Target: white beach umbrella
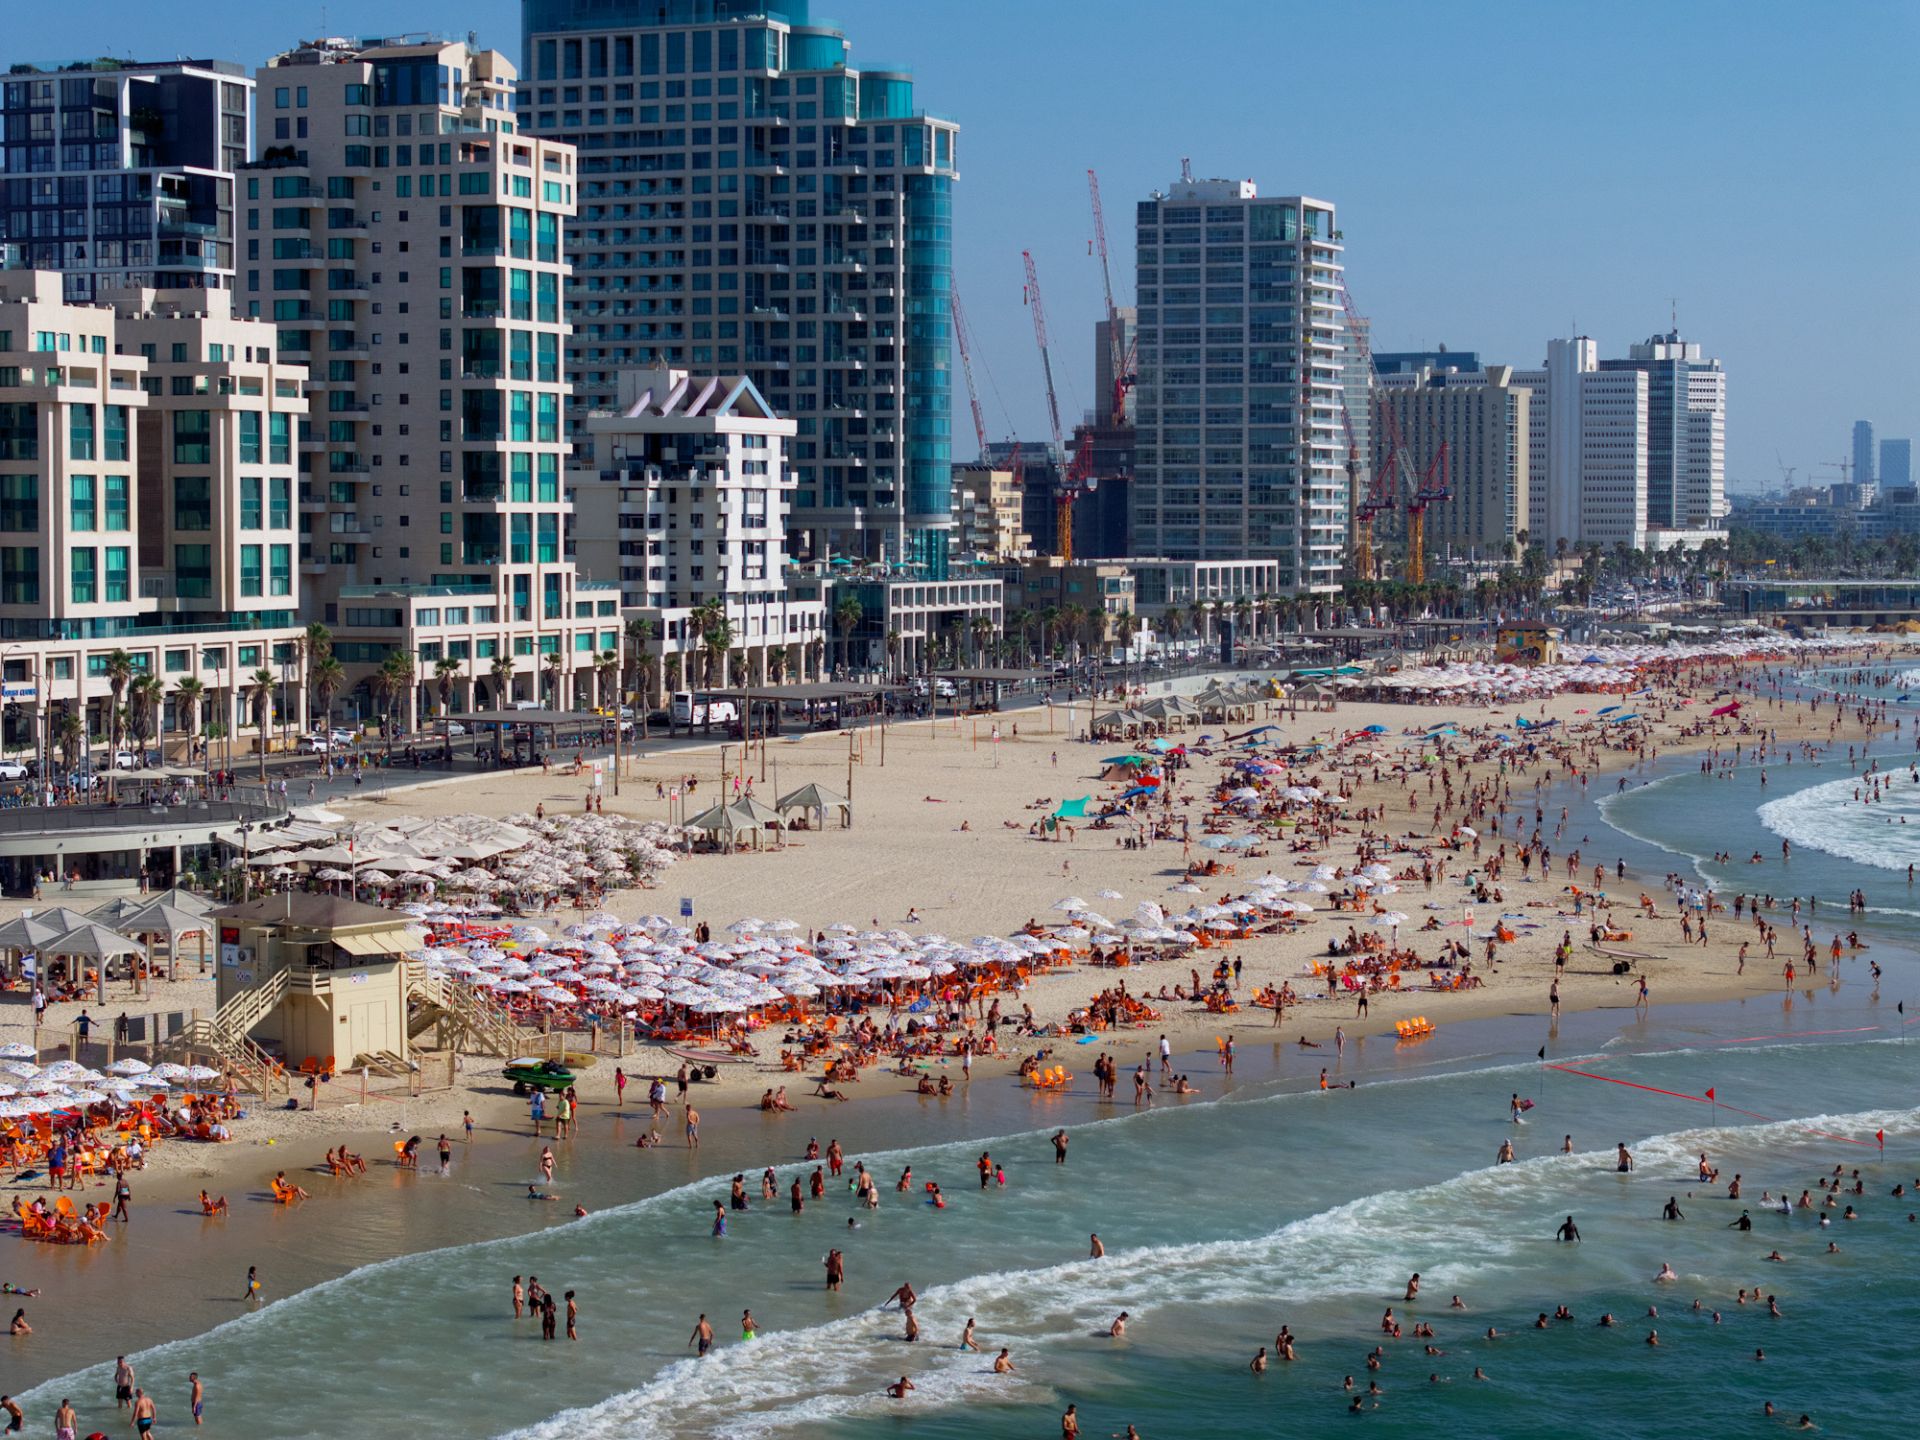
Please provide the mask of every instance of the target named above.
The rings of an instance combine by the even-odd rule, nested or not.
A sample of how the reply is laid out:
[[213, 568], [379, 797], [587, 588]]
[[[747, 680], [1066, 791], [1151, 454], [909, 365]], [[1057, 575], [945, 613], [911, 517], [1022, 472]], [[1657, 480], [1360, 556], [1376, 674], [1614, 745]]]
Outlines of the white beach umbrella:
[[0, 1059], [32, 1061], [35, 1057], [35, 1050], [29, 1045], [18, 1042], [12, 1042], [0, 1046]]

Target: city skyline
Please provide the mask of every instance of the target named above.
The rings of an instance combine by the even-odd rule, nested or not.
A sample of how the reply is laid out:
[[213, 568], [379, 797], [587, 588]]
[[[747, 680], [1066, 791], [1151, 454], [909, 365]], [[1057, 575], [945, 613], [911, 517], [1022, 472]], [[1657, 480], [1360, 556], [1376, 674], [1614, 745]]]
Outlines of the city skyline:
[[[940, 43], [924, 9], [842, 0], [829, 8], [854, 42], [854, 63], [910, 67], [922, 105], [961, 122], [955, 272], [971, 321], [989, 439], [1041, 440], [1045, 427], [1039, 365], [1021, 292], [1020, 250], [1033, 250], [1047, 301], [1064, 420], [1095, 405], [1092, 328], [1102, 306], [1084, 172], [1099, 170], [1120, 301], [1132, 299], [1132, 204], [1176, 178], [1184, 155], [1199, 177], [1253, 178], [1267, 194], [1320, 194], [1340, 207], [1353, 294], [1379, 349], [1474, 348], [1490, 362], [1537, 367], [1549, 340], [1585, 332], [1608, 354], [1671, 326], [1723, 358], [1736, 391], [1727, 429], [1729, 487], [1756, 492], [1779, 483], [1776, 451], [1804, 477], [1845, 456], [1848, 426], [1862, 414], [1894, 436], [1920, 430], [1895, 349], [1920, 312], [1902, 268], [1920, 201], [1890, 178], [1910, 171], [1897, 114], [1913, 110], [1894, 60], [1920, 38], [1920, 16], [1892, 5], [1835, 11], [1811, 34], [1787, 5], [1613, 6], [1605, 12], [1486, 15], [1476, 27], [1407, 4], [1314, 18], [1321, 63], [1285, 79], [1304, 119], [1340, 117], [1308, 137], [1275, 102], [1273, 59], [1299, 14], [1235, 1], [1212, 6], [1217, 26], [1157, 25], [1148, 6], [1121, 6], [1097, 27], [1072, 12], [981, 4]], [[84, 17], [30, 11], [10, 33], [8, 64], [80, 60], [105, 28], [121, 58], [209, 57], [256, 68], [311, 30], [365, 35], [401, 29], [465, 35], [517, 56], [521, 29], [518, 0], [392, 5], [336, 0], [301, 23], [281, 12], [214, 0], [184, 34], [178, 17], [112, 0]], [[957, 395], [953, 456], [970, 460], [975, 438]], [[1808, 234], [1818, 232], [1841, 269], [1806, 266]], [[1846, 225], [1825, 229], [1821, 213], [1846, 213]], [[1484, 122], [1489, 143], [1466, 143]]]

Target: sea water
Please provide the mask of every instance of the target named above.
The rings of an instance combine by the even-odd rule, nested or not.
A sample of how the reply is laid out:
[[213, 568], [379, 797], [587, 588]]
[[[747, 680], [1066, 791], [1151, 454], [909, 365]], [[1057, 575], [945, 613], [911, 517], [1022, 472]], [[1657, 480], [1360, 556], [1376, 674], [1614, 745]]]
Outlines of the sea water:
[[[934, 1119], [939, 1102], [893, 1107], [892, 1133], [979, 1131], [978, 1137], [851, 1155], [878, 1172], [883, 1206], [866, 1213], [839, 1184], [797, 1216], [787, 1210], [799, 1132], [768, 1131], [783, 1194], [708, 1234], [724, 1171], [637, 1201], [615, 1203], [646, 1156], [595, 1141], [562, 1147], [561, 1187], [597, 1213], [513, 1238], [452, 1246], [371, 1266], [134, 1360], [164, 1400], [195, 1367], [209, 1386], [208, 1436], [595, 1437], [1052, 1434], [1069, 1400], [1092, 1436], [1136, 1424], [1147, 1437], [1296, 1431], [1319, 1435], [1346, 1423], [1343, 1375], [1388, 1392], [1369, 1421], [1391, 1433], [1696, 1435], [1705, 1416], [1739, 1417], [1748, 1434], [1765, 1399], [1844, 1434], [1895, 1434], [1919, 1303], [1911, 1289], [1920, 1197], [1887, 1193], [1919, 1172], [1915, 1062], [1891, 1005], [1854, 977], [1830, 991], [1652, 1014], [1610, 1013], [1448, 1027], [1428, 1043], [1300, 1050], [1241, 1033], [1260, 1070], [1215, 1099], [1103, 1105], [1087, 1092], [1036, 1098], [1001, 1081], [975, 1081], [969, 1124]], [[1838, 1163], [1866, 1177], [1856, 1223], [1762, 1213], [1760, 1190], [1799, 1192]], [[512, 1274], [580, 1292], [582, 1340], [546, 1342], [506, 1304]], [[72, 1393], [89, 1425], [110, 1392], [101, 1366], [24, 1396], [36, 1418]], [[1285, 1323], [1300, 1337], [1298, 1361], [1254, 1377], [1246, 1362]], [[1431, 1320], [1443, 1357], [1377, 1332], [1389, 1304], [1404, 1321]], [[882, 1301], [905, 1279], [920, 1291], [918, 1345]], [[700, 1311], [722, 1337], [716, 1354], [697, 1361], [686, 1343]], [[1743, 1173], [1754, 1232], [1726, 1229], [1742, 1207], [1722, 1197], [1733, 1172]], [[984, 1149], [1008, 1169], [1008, 1186], [979, 1191], [973, 1164]], [[846, 1252], [846, 1291], [827, 1294], [821, 1260], [831, 1246]], [[1733, 1301], [1740, 1287], [1777, 1294], [1784, 1318]], [[1541, 1043], [1570, 1071], [1502, 1060]], [[1704, 1149], [1723, 1172], [1720, 1186], [1698, 1187], [1693, 1158]], [[1048, 1136], [1063, 1124], [1073, 1137], [1067, 1165], [1054, 1165]], [[1537, 1332], [1533, 1317], [1562, 1303], [1578, 1318]], [[1572, 1213], [1584, 1242], [1556, 1245], [1554, 1228]], [[881, 1392], [904, 1372], [919, 1388], [903, 1403]], [[1537, 1102], [1521, 1127], [1507, 1119], [1514, 1092]], [[1616, 1141], [1636, 1151], [1637, 1173], [1614, 1172]], [[990, 1373], [999, 1346], [1011, 1348], [1017, 1375]], [[972, 1316], [984, 1354], [955, 1348]], [[750, 1306], [761, 1333], [742, 1342], [736, 1319]], [[1133, 1316], [1123, 1341], [1103, 1333], [1121, 1309]], [[1322, 1065], [1357, 1089], [1319, 1090]], [[946, 1190], [946, 1209], [925, 1204], [924, 1179]], [[1663, 1261], [1681, 1273], [1677, 1286], [1651, 1283]], [[1418, 1302], [1400, 1299], [1413, 1271], [1424, 1279]], [[1364, 1367], [1376, 1340], [1388, 1350], [1383, 1370]], [[1688, 1219], [1658, 1221], [1671, 1194]], [[1492, 1163], [1510, 1137], [1519, 1163]], [[503, 1184], [487, 1204], [521, 1204]], [[1094, 1230], [1109, 1254], [1087, 1259]]]

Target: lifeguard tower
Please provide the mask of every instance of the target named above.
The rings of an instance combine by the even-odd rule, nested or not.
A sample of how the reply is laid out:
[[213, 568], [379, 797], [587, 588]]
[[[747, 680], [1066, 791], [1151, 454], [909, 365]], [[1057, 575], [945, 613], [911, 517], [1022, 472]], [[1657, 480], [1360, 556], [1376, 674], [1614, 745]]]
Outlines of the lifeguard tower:
[[1559, 662], [1562, 631], [1559, 627], [1536, 622], [1501, 623], [1496, 633], [1495, 660], [1517, 665], [1553, 664]]

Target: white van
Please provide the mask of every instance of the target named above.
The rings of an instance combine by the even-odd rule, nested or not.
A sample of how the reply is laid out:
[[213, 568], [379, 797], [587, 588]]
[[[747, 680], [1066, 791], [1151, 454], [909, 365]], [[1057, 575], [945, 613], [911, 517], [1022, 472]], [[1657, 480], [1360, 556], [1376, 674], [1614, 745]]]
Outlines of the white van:
[[696, 703], [692, 692], [675, 692], [671, 698], [669, 711], [672, 724], [678, 726], [701, 726], [709, 723], [720, 725], [739, 721], [739, 709], [734, 701], [719, 699]]

